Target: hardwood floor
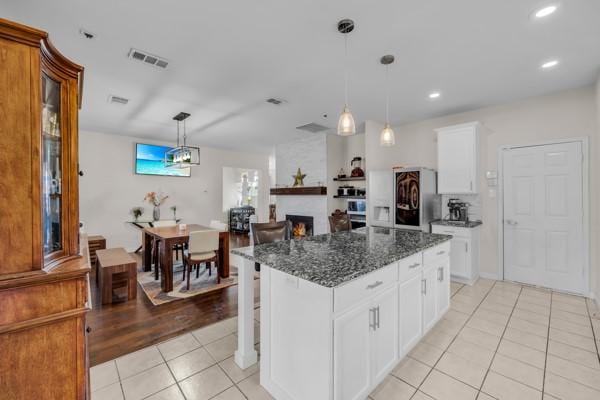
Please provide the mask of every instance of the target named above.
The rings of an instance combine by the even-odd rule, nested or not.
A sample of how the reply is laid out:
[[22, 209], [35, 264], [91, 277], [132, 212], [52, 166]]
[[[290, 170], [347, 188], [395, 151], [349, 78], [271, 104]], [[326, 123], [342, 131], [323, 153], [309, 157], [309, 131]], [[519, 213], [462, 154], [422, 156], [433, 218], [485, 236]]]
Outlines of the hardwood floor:
[[[101, 305], [101, 294], [95, 283], [95, 277], [91, 276], [90, 281], [92, 286], [93, 310], [89, 312], [87, 317], [88, 325], [91, 329], [88, 342], [89, 346], [90, 365], [93, 366], [123, 355], [166, 340], [184, 333], [237, 315], [237, 285], [199, 295], [189, 299], [184, 299], [158, 306], [154, 306], [139, 287], [136, 300], [109, 305]], [[248, 236], [231, 234], [230, 248], [248, 246]], [[259, 299], [258, 280], [255, 285], [255, 298]]]

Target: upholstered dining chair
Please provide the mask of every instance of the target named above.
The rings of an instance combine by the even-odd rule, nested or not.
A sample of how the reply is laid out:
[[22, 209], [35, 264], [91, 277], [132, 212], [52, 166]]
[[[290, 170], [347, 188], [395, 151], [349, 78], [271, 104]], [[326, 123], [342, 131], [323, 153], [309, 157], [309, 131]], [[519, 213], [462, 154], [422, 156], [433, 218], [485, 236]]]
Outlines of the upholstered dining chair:
[[344, 213], [337, 209], [329, 218], [330, 229], [331, 233], [346, 231], [351, 231], [351, 222], [347, 213]]
[[[252, 241], [252, 245], [256, 245], [287, 240], [291, 239], [292, 227], [291, 221], [278, 221], [280, 222], [258, 223], [251, 223], [250, 228]], [[255, 271], [260, 272], [260, 264], [255, 262]]]
[[209, 226], [210, 228], [215, 229], [221, 231], [226, 231], [228, 230], [228, 226], [227, 223], [221, 221], [215, 220], [211, 220]]
[[286, 240], [290, 240], [291, 236], [292, 226], [291, 221], [278, 221], [280, 222], [258, 223], [252, 223], [250, 224], [252, 240], [254, 245], [269, 243]]
[[[155, 280], [159, 280], [159, 250], [159, 242], [161, 241], [155, 239], [153, 243], [153, 256], [155, 268]], [[174, 220], [159, 220], [153, 222], [153, 227], [173, 227], [177, 225], [177, 222]], [[179, 260], [179, 253], [180, 251], [183, 260], [184, 244], [177, 244], [172, 248], [175, 252], [176, 260]]]
[[190, 276], [192, 268], [196, 266], [196, 276], [198, 279], [201, 264], [205, 262], [211, 276], [211, 264], [214, 260], [216, 267], [217, 283], [220, 283], [220, 277], [219, 270], [220, 266], [219, 253], [219, 230], [210, 229], [208, 230], [189, 232], [188, 250], [184, 257], [184, 271], [183, 280], [185, 281], [187, 276], [187, 290], [190, 290]]

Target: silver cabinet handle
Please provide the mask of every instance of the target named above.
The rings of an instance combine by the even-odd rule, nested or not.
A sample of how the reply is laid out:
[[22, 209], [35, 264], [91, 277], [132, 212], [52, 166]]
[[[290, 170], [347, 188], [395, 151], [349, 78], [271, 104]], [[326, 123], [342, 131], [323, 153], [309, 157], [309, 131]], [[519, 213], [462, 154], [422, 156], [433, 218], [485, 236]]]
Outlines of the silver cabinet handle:
[[444, 279], [444, 267], [439, 267], [438, 270], [438, 279], [441, 283]]
[[518, 222], [514, 220], [507, 219], [506, 222], [509, 225], [513, 226], [518, 224]]
[[371, 290], [369, 289], [373, 289], [383, 284], [383, 281], [376, 281], [375, 283], [368, 285], [367, 285], [366, 289]]
[[443, 251], [439, 251], [435, 254], [438, 255], [442, 255], [446, 253], [446, 252], [442, 250]]
[[376, 325], [376, 310], [375, 308], [371, 308], [370, 310], [369, 308], [369, 328], [373, 329], [371, 330], [376, 330], [377, 326]]
[[416, 267], [420, 266], [420, 263], [415, 263], [411, 265], [410, 264], [409, 269], [417, 268]]
[[425, 295], [426, 295], [426, 280], [424, 279], [422, 279], [422, 294]]
[[376, 329], [379, 329], [380, 327], [380, 308], [381, 307], [377, 306], [375, 316], [376, 314], [376, 319], [375, 326], [376, 324]]
[[473, 188], [473, 181], [470, 181], [470, 189], [472, 192]]

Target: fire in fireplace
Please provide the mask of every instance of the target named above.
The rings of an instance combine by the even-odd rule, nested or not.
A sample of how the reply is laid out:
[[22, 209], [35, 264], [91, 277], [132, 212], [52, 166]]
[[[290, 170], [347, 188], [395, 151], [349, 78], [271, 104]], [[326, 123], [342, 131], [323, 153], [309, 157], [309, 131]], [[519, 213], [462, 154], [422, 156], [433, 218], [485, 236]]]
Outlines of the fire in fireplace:
[[309, 236], [313, 236], [313, 217], [308, 216], [292, 215], [286, 215], [286, 220], [291, 222], [292, 226], [292, 236], [295, 238], [300, 238]]

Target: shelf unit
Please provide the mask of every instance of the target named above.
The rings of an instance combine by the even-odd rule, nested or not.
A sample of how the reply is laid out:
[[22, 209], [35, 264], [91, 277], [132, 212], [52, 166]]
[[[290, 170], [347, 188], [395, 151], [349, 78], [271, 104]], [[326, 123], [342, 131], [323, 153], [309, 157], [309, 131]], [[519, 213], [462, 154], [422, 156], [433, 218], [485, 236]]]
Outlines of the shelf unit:
[[365, 181], [366, 179], [366, 177], [348, 177], [342, 178], [334, 177], [333, 180], [336, 181], [342, 182], [357, 181]]
[[337, 195], [332, 196], [335, 198], [344, 199], [366, 199], [366, 196], [351, 196]]

